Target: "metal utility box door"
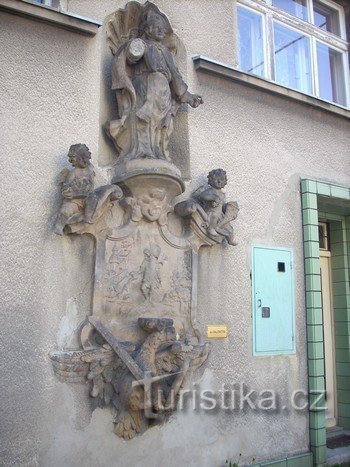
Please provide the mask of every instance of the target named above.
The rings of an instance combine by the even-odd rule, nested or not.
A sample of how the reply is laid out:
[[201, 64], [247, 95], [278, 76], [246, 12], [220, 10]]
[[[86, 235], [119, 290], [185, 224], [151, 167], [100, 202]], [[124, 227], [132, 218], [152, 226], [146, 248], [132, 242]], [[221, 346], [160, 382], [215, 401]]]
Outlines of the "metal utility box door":
[[254, 348], [254, 354], [289, 354], [295, 352], [294, 337], [294, 287], [292, 261], [292, 251], [288, 249], [259, 246], [253, 246], [252, 253], [253, 258], [252, 279], [253, 304]]

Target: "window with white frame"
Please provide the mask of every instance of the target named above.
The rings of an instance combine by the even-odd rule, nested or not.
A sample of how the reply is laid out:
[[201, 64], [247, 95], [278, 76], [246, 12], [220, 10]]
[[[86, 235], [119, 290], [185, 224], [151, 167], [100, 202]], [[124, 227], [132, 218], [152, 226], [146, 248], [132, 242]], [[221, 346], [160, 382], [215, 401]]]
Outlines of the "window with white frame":
[[237, 0], [238, 41], [238, 66], [241, 71], [274, 81], [278, 84], [344, 107], [349, 107], [349, 81], [348, 44], [346, 40], [345, 19], [343, 8], [331, 0]]
[[47, 6], [58, 8], [60, 5], [60, 0], [32, 0], [34, 4], [35, 3], [40, 4]]

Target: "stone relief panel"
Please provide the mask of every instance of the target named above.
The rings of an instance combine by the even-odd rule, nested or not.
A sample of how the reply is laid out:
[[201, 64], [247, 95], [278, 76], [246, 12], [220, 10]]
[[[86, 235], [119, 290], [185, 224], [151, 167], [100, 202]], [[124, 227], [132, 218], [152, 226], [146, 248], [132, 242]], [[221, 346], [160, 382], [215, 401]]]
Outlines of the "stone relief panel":
[[[223, 189], [227, 182], [226, 173], [221, 169], [212, 170], [208, 176], [208, 185], [196, 189], [188, 200], [175, 204], [175, 198], [184, 192], [184, 184], [179, 171], [172, 163], [167, 151], [167, 141], [178, 102], [185, 102], [195, 108], [202, 103], [201, 97], [189, 92], [172, 59], [172, 31], [168, 19], [151, 3], [130, 2], [122, 12], [118, 12], [107, 29], [113, 52], [113, 77], [119, 109], [119, 119], [107, 122], [106, 130], [116, 146], [116, 162], [112, 169], [111, 184], [100, 187], [94, 187], [94, 169], [90, 162], [91, 154], [85, 144], [72, 145], [67, 156], [74, 167], [61, 173], [59, 181], [62, 199], [54, 230], [59, 235], [88, 234], [94, 238], [95, 248], [94, 288], [92, 309], [79, 329], [78, 336], [81, 346], [74, 350], [53, 351], [50, 355], [55, 373], [60, 380], [68, 383], [90, 382], [90, 396], [109, 408], [115, 412], [114, 432], [120, 437], [130, 439], [156, 424], [164, 422], [176, 408], [179, 392], [196, 369], [202, 365], [209, 355], [210, 347], [196, 326], [194, 305], [197, 279], [195, 258], [200, 247], [224, 243], [236, 245], [231, 222], [237, 217], [238, 203], [227, 202]], [[180, 232], [173, 233], [169, 219], [172, 215], [181, 226]], [[124, 213], [123, 217], [113, 215], [116, 209]]]

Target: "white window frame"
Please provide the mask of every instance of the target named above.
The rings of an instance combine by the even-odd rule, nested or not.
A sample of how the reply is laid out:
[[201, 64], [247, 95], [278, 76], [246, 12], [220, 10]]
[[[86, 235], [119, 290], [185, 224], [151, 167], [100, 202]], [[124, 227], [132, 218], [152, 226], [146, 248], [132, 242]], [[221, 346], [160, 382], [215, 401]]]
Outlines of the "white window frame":
[[[311, 82], [311, 90], [312, 90], [310, 94], [302, 91], [300, 91], [294, 88], [290, 88], [297, 91], [311, 96], [315, 96], [316, 94], [315, 80], [313, 76], [313, 70], [314, 54], [312, 42], [312, 36], [308, 33], [296, 28], [286, 24], [286, 23], [279, 20], [279, 19], [277, 20], [273, 20], [273, 24], [276, 23], [281, 25], [285, 27], [298, 33], [302, 32], [303, 35], [309, 39], [310, 47], [310, 60]], [[274, 60], [274, 75], [276, 71], [276, 64]], [[274, 42], [273, 40], [273, 51], [275, 54], [275, 49]], [[278, 84], [280, 83], [275, 82]]]
[[[319, 2], [337, 11], [339, 16], [339, 28], [340, 36], [334, 34], [317, 27], [310, 22], [306, 21], [272, 6], [272, 0], [237, 0], [238, 6], [247, 8], [256, 13], [263, 14], [263, 20], [265, 64], [265, 78], [275, 82], [273, 26], [274, 22], [278, 22], [306, 36], [310, 37], [311, 42], [310, 53], [312, 72], [312, 88], [313, 92], [312, 96], [342, 108], [350, 109], [350, 93], [349, 89], [350, 83], [349, 58], [349, 52], [348, 43], [346, 39], [345, 16], [344, 9], [339, 5], [330, 0], [316, 0]], [[332, 101], [327, 101], [319, 96], [318, 68], [317, 59], [317, 41], [318, 41], [341, 53], [344, 73], [345, 99], [346, 104], [342, 105]], [[314, 22], [312, 0], [307, 0], [308, 13], [310, 21]]]
[[[253, 12], [256, 13], [261, 17], [262, 25], [263, 45], [263, 49], [264, 71], [264, 77], [267, 77], [269, 73], [270, 67], [271, 69], [271, 64], [269, 60], [269, 55], [267, 51], [267, 46], [269, 41], [267, 39], [266, 25], [265, 16], [263, 12], [256, 10]], [[238, 6], [249, 11], [253, 10], [245, 5], [246, 4], [237, 3], [237, 7]], [[253, 75], [256, 76], [258, 75]]]

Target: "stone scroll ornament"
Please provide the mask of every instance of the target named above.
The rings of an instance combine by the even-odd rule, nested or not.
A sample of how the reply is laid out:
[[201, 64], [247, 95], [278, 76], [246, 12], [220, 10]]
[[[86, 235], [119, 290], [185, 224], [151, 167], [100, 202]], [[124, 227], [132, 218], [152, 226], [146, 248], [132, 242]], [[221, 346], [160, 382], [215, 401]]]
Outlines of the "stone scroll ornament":
[[59, 178], [62, 200], [54, 230], [58, 235], [89, 234], [95, 239], [95, 264], [92, 309], [77, 331], [81, 348], [50, 352], [50, 356], [56, 376], [63, 382], [89, 384], [91, 397], [97, 401], [97, 405], [111, 407], [115, 414], [114, 431], [120, 438], [131, 439], [153, 425], [164, 422], [176, 408], [179, 392], [186, 382], [208, 357], [210, 346], [204, 339], [195, 319], [196, 265], [199, 247], [225, 243], [236, 245], [230, 222], [237, 217], [238, 205], [234, 202], [227, 202], [222, 188], [227, 184], [226, 172], [221, 169], [210, 171], [207, 184], [195, 190], [189, 199], [176, 204], [174, 199], [184, 192], [185, 186], [179, 170], [170, 160], [167, 145], [172, 128], [172, 121], [180, 104], [187, 103], [194, 107], [202, 103], [201, 97], [190, 93], [174, 63], [172, 54], [176, 41], [168, 20], [152, 3], [129, 2], [124, 10], [117, 11], [106, 24], [108, 42], [112, 51], [112, 86], [116, 93], [119, 116], [106, 124], [107, 137], [112, 138], [117, 152], [116, 162], [112, 169], [112, 184], [94, 187], [94, 169], [90, 161], [91, 153], [85, 144], [75, 144], [70, 147], [68, 157], [73, 169], [62, 171]]

